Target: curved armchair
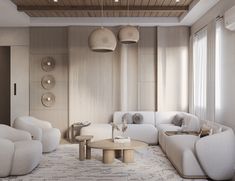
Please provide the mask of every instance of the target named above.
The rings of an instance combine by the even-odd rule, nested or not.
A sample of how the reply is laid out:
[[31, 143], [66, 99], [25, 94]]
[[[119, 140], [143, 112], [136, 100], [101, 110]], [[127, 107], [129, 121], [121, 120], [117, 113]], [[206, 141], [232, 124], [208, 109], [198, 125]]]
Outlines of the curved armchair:
[[42, 144], [44, 153], [55, 151], [58, 146], [60, 142], [61, 134], [58, 128], [53, 128], [51, 124], [49, 122], [40, 120], [33, 117], [27, 116], [22, 116], [24, 117], [19, 117], [15, 119], [13, 126], [14, 127], [18, 129], [26, 131], [30, 133], [32, 137], [33, 140], [40, 140]]
[[234, 168], [235, 160], [235, 139], [234, 134], [232, 129], [225, 126], [223, 132], [204, 137], [200, 139], [196, 142], [195, 147], [197, 156], [200, 162], [200, 163], [207, 174], [208, 176], [214, 180], [227, 180], [232, 178], [234, 173], [233, 166]]
[[31, 172], [39, 163], [41, 159], [42, 155], [42, 145], [39, 141], [35, 141], [31, 140], [31, 138], [30, 134], [24, 131], [18, 130], [15, 129], [5, 125], [0, 124], [0, 177], [5, 177], [11, 175], [23, 175]]

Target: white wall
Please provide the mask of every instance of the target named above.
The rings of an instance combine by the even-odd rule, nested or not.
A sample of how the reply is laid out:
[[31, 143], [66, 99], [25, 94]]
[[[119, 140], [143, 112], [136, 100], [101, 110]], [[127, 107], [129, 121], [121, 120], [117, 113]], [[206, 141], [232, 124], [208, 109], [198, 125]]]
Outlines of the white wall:
[[[11, 48], [11, 123], [13, 123], [14, 119], [18, 116], [30, 115], [29, 114], [29, 29], [27, 28], [0, 28], [0, 46], [10, 46]], [[17, 94], [15, 97], [13, 94], [13, 88], [15, 82], [17, 86]]]
[[[223, 54], [221, 68], [221, 91], [220, 89], [221, 95], [220, 94], [221, 102], [221, 106], [219, 110], [217, 109], [216, 111], [215, 120], [233, 128], [235, 131], [235, 119], [234, 121], [235, 113], [235, 86], [234, 82], [235, 68], [235, 63], [234, 59], [235, 55], [235, 32], [232, 32], [228, 30], [225, 30], [223, 34], [223, 41], [222, 39], [223, 45], [222, 43]], [[192, 26], [191, 29], [191, 34], [195, 33], [196, 32], [200, 29], [208, 24], [214, 19], [218, 16], [223, 16], [224, 12], [230, 8], [235, 5], [235, 1], [233, 0], [222, 0], [215, 6]]]

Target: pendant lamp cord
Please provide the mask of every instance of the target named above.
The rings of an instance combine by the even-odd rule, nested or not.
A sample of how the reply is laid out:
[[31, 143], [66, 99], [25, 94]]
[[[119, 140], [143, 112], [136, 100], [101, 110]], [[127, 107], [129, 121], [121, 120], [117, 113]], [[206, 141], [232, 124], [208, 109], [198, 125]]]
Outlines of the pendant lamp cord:
[[104, 13], [103, 0], [101, 0], [101, 13], [102, 19], [101, 26], [103, 29], [103, 23], [104, 19], [103, 21]]
[[128, 25], [130, 25], [130, 17], [129, 14], [130, 16], [129, 12], [130, 14], [129, 10], [130, 12], [129, 5], [129, 0], [127, 0], [127, 11], [128, 21]]

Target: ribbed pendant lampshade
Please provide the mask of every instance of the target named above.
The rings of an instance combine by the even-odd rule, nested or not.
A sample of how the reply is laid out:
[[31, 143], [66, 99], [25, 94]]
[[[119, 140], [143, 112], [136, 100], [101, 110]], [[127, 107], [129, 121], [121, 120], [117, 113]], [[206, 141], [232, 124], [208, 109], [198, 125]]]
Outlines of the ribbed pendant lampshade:
[[114, 34], [111, 30], [110, 30], [106, 28], [102, 27], [95, 30], [90, 34], [88, 42], [90, 49], [97, 52], [111, 52], [115, 50], [117, 43], [116, 38]]
[[121, 43], [128, 44], [137, 43], [139, 40], [139, 32], [137, 28], [132, 26], [124, 26], [126, 27], [122, 27], [119, 32], [119, 40]]

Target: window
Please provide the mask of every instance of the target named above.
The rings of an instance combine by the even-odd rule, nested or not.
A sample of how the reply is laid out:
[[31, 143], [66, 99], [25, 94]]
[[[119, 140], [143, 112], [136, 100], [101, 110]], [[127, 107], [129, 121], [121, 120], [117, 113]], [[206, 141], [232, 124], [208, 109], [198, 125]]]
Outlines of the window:
[[222, 19], [218, 19], [216, 23], [216, 47], [215, 68], [215, 107], [216, 111], [220, 110], [221, 108], [221, 46], [222, 42], [221, 39], [222, 33], [223, 21]]
[[207, 96], [207, 29], [205, 28], [198, 32], [194, 35], [193, 44], [193, 101], [194, 113], [199, 117], [202, 119], [206, 119]]

